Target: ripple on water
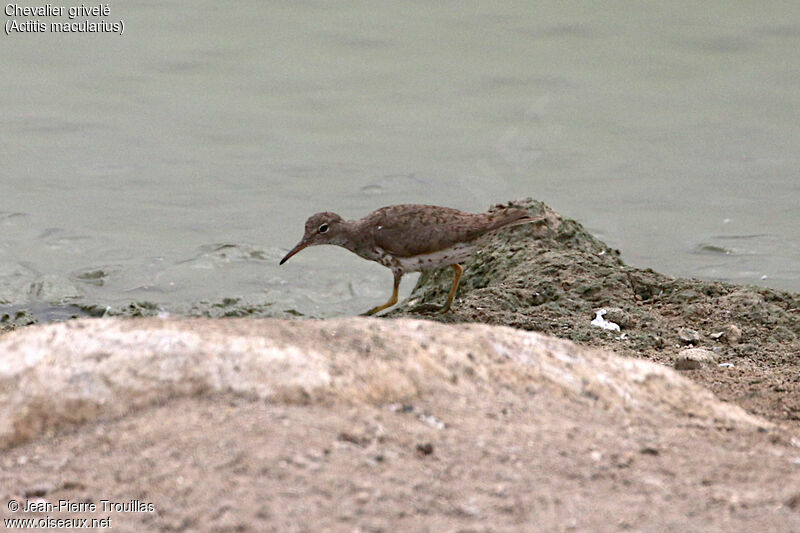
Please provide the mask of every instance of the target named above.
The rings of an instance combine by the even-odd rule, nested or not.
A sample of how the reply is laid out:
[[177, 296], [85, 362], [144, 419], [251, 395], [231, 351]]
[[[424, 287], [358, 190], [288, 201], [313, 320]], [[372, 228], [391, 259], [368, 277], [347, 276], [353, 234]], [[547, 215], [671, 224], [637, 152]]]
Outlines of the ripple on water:
[[102, 266], [95, 266], [83, 268], [71, 272], [69, 276], [73, 280], [98, 287], [104, 286], [108, 278], [122, 271], [123, 269], [122, 265], [106, 265]]
[[720, 235], [712, 236], [705, 240], [698, 243], [692, 248], [691, 253], [695, 254], [714, 255], [733, 255], [737, 256], [754, 255], [762, 253], [764, 247], [774, 245], [775, 241], [779, 239], [778, 235], [766, 234], [743, 234], [741, 235]]

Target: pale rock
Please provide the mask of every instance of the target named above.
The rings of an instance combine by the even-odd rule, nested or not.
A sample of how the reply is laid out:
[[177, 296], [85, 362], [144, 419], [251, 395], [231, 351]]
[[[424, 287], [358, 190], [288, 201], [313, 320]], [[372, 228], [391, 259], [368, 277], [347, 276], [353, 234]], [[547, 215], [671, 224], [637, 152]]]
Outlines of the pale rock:
[[692, 329], [688, 328], [680, 328], [678, 331], [678, 337], [680, 341], [684, 344], [697, 344], [700, 340], [700, 336], [698, 332]]
[[712, 365], [716, 363], [716, 354], [712, 351], [700, 348], [688, 348], [680, 351], [674, 359], [674, 366], [676, 370], [692, 370], [701, 368], [704, 365]]
[[273, 403], [307, 405], [419, 403], [431, 394], [478, 395], [489, 388], [507, 391], [524, 401], [533, 394], [562, 406], [549, 416], [566, 417], [575, 409], [593, 408], [617, 411], [627, 419], [635, 413], [654, 424], [680, 424], [681, 417], [750, 428], [770, 427], [769, 423], [715, 397], [712, 393], [664, 366], [534, 333], [500, 326], [472, 324], [449, 325], [421, 320], [360, 318], [324, 320], [232, 319], [123, 319], [106, 318], [76, 320], [15, 330], [0, 338], [0, 449], [92, 421], [115, 419], [174, 399], [225, 394]]
[[733, 345], [737, 344], [741, 341], [742, 333], [741, 329], [737, 326], [733, 324], [729, 324], [720, 331], [710, 334], [710, 338], [721, 342], [725, 342], [729, 345]]
[[725, 341], [730, 345], [738, 344], [741, 340], [742, 336], [742, 332], [740, 328], [734, 324], [729, 324], [723, 329]]

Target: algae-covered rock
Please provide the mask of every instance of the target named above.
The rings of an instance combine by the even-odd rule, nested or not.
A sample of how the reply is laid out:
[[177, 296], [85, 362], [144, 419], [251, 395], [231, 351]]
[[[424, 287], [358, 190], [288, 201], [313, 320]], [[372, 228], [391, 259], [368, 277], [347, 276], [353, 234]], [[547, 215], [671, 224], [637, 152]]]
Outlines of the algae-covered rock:
[[[699, 348], [719, 348], [726, 359], [747, 359], [751, 364], [763, 369], [782, 365], [790, 377], [788, 387], [800, 394], [797, 377], [800, 372], [800, 295], [761, 287], [672, 277], [626, 265], [618, 252], [593, 236], [576, 221], [563, 218], [541, 202], [529, 199], [510, 204], [528, 209], [534, 216], [545, 216], [545, 223], [511, 228], [498, 235], [465, 264], [465, 272], [451, 312], [446, 314], [424, 314], [425, 318], [446, 322], [476, 322], [505, 325], [542, 332], [583, 343], [608, 347], [618, 352], [668, 363], [687, 343], [680, 332], [689, 329], [696, 331], [690, 343]], [[392, 312], [389, 316], [424, 316], [413, 309], [444, 302], [452, 282], [451, 269], [445, 268], [422, 275], [408, 300]], [[591, 326], [597, 310], [602, 308], [613, 310], [614, 317], [624, 322], [620, 332]], [[749, 392], [742, 389], [731, 397], [747, 399]], [[719, 386], [712, 376], [704, 382], [712, 387]], [[800, 417], [800, 411], [790, 410], [787, 418]]]
[[190, 304], [181, 304], [168, 307], [154, 302], [146, 301], [138, 301], [118, 306], [80, 305], [82, 313], [95, 317], [125, 317], [129, 318], [178, 316], [189, 317], [222, 318], [241, 317], [264, 318], [262, 317], [289, 318], [302, 315], [292, 310], [277, 311], [273, 307], [273, 303], [236, 297], [226, 297], [216, 301], [201, 300]]
[[29, 310], [23, 309], [18, 310], [10, 310], [7, 312], [0, 313], [0, 334], [22, 327], [31, 325], [36, 323], [37, 321], [34, 315]]

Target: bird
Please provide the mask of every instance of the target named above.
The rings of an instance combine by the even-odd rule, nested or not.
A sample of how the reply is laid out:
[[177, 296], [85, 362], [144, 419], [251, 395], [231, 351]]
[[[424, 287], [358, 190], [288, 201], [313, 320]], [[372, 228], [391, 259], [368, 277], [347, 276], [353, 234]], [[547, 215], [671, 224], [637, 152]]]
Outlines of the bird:
[[400, 281], [406, 272], [421, 272], [449, 266], [454, 270], [454, 279], [446, 303], [439, 310], [444, 313], [450, 310], [463, 272], [461, 264], [483, 245], [487, 239], [505, 228], [542, 221], [543, 217], [534, 218], [526, 209], [509, 207], [483, 213], [471, 213], [448, 207], [416, 204], [399, 204], [380, 208], [357, 220], [346, 220], [334, 212], [320, 212], [309, 217], [306, 222], [302, 239], [280, 261], [280, 266], [300, 251], [310, 246], [327, 244], [343, 247], [365, 259], [375, 261], [391, 270], [394, 277], [393, 293], [388, 301], [367, 311], [364, 315], [372, 315], [397, 304]]

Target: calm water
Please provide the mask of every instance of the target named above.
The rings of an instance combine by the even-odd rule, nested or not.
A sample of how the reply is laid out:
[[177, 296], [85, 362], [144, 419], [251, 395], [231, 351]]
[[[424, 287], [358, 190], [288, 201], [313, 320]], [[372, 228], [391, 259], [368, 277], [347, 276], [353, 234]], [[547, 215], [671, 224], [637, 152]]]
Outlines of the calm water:
[[171, 310], [230, 297], [319, 316], [347, 315], [383, 302], [391, 289], [391, 273], [339, 248], [323, 247], [308, 249], [280, 268], [277, 261], [300, 238], [306, 216], [327, 209], [354, 219], [380, 206], [401, 202], [436, 203], [479, 212], [498, 202], [530, 195], [579, 220], [633, 263], [670, 274], [756, 283], [800, 292], [800, 2], [614, 3], [510, 2], [474, 10], [460, 3], [293, 2], [228, 3], [199, 1], [190, 3], [112, 2], [110, 19], [125, 21], [125, 34], [1, 34], [2, 110], [0, 125], [0, 304], [35, 306], [74, 301], [113, 305], [149, 300]]

